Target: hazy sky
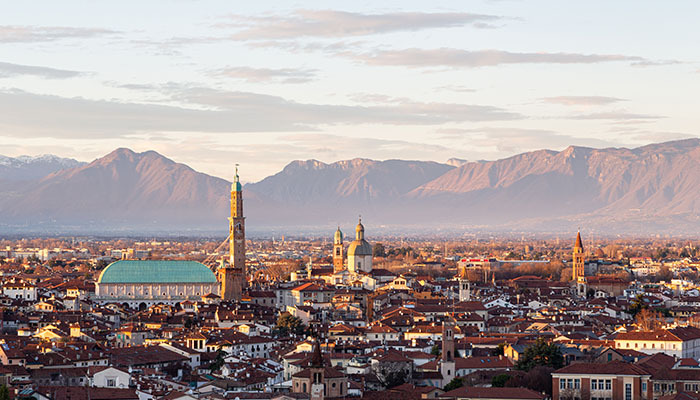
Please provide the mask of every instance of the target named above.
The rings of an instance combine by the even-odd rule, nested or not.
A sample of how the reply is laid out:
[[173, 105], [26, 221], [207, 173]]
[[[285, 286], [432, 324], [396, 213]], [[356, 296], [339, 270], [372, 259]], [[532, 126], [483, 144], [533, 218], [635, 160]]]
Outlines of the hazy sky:
[[638, 145], [699, 135], [700, 29], [697, 25], [700, 5], [697, 1], [393, 1], [117, 1], [61, 1], [7, 3], [0, 14], [0, 154], [12, 156], [49, 153], [89, 161], [122, 146], [138, 151], [154, 150], [203, 172], [230, 179], [234, 163], [241, 163], [242, 180], [255, 181], [278, 171], [291, 160], [313, 158], [326, 162], [359, 157], [378, 159], [400, 158], [445, 161], [452, 156], [470, 160], [501, 158], [537, 148], [562, 149], [571, 144], [596, 147]]

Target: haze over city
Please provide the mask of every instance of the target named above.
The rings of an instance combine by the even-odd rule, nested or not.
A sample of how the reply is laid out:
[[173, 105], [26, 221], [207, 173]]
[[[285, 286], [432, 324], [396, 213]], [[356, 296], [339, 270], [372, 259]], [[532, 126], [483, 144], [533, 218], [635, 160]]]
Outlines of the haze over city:
[[699, 89], [697, 2], [597, 1], [386, 1], [382, 2], [161, 0], [157, 1], [51, 1], [6, 3], [0, 20], [0, 400], [700, 400], [700, 143], [696, 97]]

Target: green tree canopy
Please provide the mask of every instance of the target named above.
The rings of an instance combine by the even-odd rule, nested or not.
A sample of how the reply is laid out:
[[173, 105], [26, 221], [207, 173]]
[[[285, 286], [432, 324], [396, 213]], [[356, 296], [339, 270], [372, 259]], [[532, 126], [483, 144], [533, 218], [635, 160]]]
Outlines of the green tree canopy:
[[274, 330], [279, 335], [283, 336], [291, 334], [301, 335], [306, 332], [306, 327], [303, 323], [300, 318], [293, 316], [288, 313], [284, 313], [280, 315], [277, 321], [277, 324]]
[[505, 374], [502, 374], [496, 375], [492, 378], [491, 383], [493, 387], [505, 387], [507, 382], [511, 379], [510, 375], [503, 373]]
[[548, 343], [544, 338], [538, 338], [535, 343], [528, 347], [515, 365], [516, 369], [528, 371], [537, 366], [545, 366], [557, 369], [562, 367], [564, 363], [563, 356], [559, 347], [552, 343]]
[[7, 386], [3, 384], [4, 385], [0, 386], [0, 400], [9, 400], [11, 399], [8, 387]]
[[443, 389], [445, 392], [453, 390], [463, 386], [464, 384], [463, 380], [460, 378], [455, 378], [447, 384]]

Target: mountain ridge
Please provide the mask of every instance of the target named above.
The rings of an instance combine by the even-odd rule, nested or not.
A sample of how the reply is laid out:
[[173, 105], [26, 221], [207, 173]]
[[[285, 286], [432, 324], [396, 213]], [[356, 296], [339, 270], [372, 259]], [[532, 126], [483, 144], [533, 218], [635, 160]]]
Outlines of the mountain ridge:
[[[468, 161], [454, 158], [445, 163], [395, 159], [382, 161], [360, 158], [327, 163], [316, 160], [296, 160], [289, 163], [279, 172], [261, 180], [244, 185], [246, 214], [251, 226], [332, 226], [342, 221], [353, 220], [360, 214], [374, 225], [419, 226], [436, 229], [448, 226], [467, 229], [474, 227], [500, 229], [564, 229], [581, 224], [602, 229], [654, 229], [696, 232], [700, 226], [700, 139], [694, 138], [631, 148], [596, 148], [572, 146], [560, 151], [536, 150], [493, 161]], [[23, 185], [0, 192], [0, 209], [8, 224], [35, 223], [41, 226], [84, 225], [117, 229], [198, 229], [204, 227], [226, 231], [230, 182], [200, 172], [152, 151], [138, 153], [126, 148], [119, 148], [91, 162], [57, 170]]]

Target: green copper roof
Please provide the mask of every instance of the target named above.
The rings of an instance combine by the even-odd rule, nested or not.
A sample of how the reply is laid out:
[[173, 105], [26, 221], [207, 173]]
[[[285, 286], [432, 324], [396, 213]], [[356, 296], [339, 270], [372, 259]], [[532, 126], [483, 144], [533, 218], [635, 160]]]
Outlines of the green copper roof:
[[121, 260], [110, 264], [102, 271], [98, 279], [98, 283], [213, 283], [217, 282], [215, 275], [208, 267], [201, 263], [193, 261], [136, 260]]

